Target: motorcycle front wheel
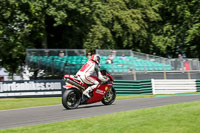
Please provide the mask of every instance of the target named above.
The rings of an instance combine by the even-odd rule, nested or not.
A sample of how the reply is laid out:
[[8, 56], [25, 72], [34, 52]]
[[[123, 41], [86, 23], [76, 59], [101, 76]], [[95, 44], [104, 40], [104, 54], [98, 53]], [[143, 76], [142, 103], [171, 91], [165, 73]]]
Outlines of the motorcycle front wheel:
[[75, 109], [79, 106], [81, 99], [81, 95], [79, 91], [74, 88], [66, 90], [65, 91], [63, 94], [62, 98], [62, 102], [63, 106], [67, 109]]
[[107, 92], [103, 99], [102, 98], [102, 103], [105, 105], [109, 105], [113, 103], [115, 100], [116, 96], [116, 92], [114, 88], [115, 87], [111, 87]]

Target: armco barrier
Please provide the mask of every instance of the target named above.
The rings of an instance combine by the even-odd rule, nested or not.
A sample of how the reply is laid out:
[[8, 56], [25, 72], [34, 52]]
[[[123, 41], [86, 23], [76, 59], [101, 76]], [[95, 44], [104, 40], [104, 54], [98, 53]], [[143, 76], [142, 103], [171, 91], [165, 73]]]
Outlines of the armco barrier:
[[122, 95], [140, 94], [152, 94], [152, 89], [151, 80], [140, 80], [136, 81], [132, 80], [115, 80], [114, 85], [113, 85], [116, 90], [116, 93]]
[[64, 82], [61, 80], [34, 80], [26, 81], [20, 80], [22, 81], [6, 81], [0, 82], [0, 97], [25, 97], [48, 96], [61, 96], [61, 89], [63, 88]]
[[197, 91], [196, 84], [196, 80], [194, 79], [187, 80], [183, 79], [169, 80], [164, 80], [152, 79], [152, 82], [153, 94], [169, 94], [184, 93], [195, 92]]

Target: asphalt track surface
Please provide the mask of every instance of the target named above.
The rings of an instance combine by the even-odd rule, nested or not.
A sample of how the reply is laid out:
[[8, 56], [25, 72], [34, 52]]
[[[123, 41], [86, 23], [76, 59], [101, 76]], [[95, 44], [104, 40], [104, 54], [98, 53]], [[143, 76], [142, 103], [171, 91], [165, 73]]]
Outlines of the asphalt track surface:
[[185, 96], [178, 96], [166, 97], [144, 98], [134, 99], [120, 100], [116, 100], [113, 105], [106, 106], [101, 103], [101, 102], [93, 104], [85, 105], [80, 106], [78, 109], [70, 110], [66, 110], [61, 104], [59, 105], [46, 106], [27, 108], [20, 109], [6, 110], [0, 111], [0, 129], [14, 128], [17, 127], [47, 123], [55, 122], [60, 121], [71, 120], [90, 117], [100, 115], [109, 114], [113, 113], [126, 111], [153, 107], [166, 105], [171, 104], [175, 104], [184, 102], [199, 101], [200, 101], [200, 95], [189, 95]]

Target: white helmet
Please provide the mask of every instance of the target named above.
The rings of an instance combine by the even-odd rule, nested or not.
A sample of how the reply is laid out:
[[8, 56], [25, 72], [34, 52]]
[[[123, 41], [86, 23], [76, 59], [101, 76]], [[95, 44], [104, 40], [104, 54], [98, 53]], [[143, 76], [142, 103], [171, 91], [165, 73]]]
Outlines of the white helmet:
[[94, 54], [91, 56], [91, 60], [95, 61], [97, 64], [100, 64], [100, 55], [96, 54]]

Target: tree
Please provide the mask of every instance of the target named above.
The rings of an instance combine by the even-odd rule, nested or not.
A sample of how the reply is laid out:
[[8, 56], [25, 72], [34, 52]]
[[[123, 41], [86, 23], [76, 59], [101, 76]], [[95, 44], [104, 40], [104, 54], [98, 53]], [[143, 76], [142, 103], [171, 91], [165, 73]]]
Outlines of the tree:
[[164, 1], [160, 1], [163, 3], [160, 9], [159, 8], [159, 13], [163, 20], [156, 24], [159, 25], [160, 29], [155, 32], [155, 35], [153, 39], [153, 42], [157, 48], [165, 49], [161, 51], [165, 51], [167, 52], [159, 53], [159, 55], [163, 55], [167, 56], [168, 54], [174, 57], [177, 57], [178, 53], [184, 53], [189, 57], [195, 57], [199, 56], [200, 58], [199, 50], [199, 46], [200, 24], [200, 18], [199, 14], [200, 12], [199, 5], [200, 7], [200, 2], [197, 0], [189, 0], [191, 1], [183, 0], [175, 0], [177, 1], [170, 0], [166, 0]]
[[[61, 44], [63, 45], [66, 40], [65, 38], [68, 38], [67, 43], [71, 43], [70, 41], [74, 40], [71, 45], [72, 46], [77, 43], [74, 42], [79, 42], [79, 46], [81, 46], [80, 41], [75, 41], [78, 39], [67, 37], [67, 34], [72, 33], [72, 35], [76, 37], [75, 33], [73, 33], [71, 27], [76, 30], [80, 27], [72, 26], [71, 25], [78, 20], [78, 16], [74, 19], [71, 18], [67, 20], [68, 13], [75, 8], [72, 3], [66, 0], [61, 2], [57, 0], [53, 0], [51, 3], [46, 0], [38, 1], [20, 0], [1, 0], [0, 11], [1, 14], [0, 19], [0, 49], [1, 47], [0, 58], [2, 59], [1, 66], [6, 68], [9, 72], [14, 73], [18, 71], [21, 65], [22, 67], [25, 63], [25, 56], [26, 48], [62, 48]], [[64, 45], [63, 48], [67, 48], [69, 46]], [[55, 33], [63, 33], [57, 35]], [[62, 36], [62, 39], [59, 37]]]
[[9, 72], [14, 73], [18, 71], [20, 67], [25, 64], [26, 48], [84, 48], [89, 51], [93, 51], [96, 49], [131, 49], [139, 52], [150, 53], [150, 54], [155, 53], [160, 56], [168, 56], [168, 55], [176, 57], [177, 53], [185, 53], [189, 57], [200, 57], [200, 47], [199, 43], [200, 27], [200, 4], [199, 0], [192, 0], [188, 1], [184, 0], [130, 0], [64, 0], [51, 0], [1, 0], [0, 11], [0, 45], [1, 53], [0, 51], [1, 66], [6, 68]]
[[136, 1], [128, 0], [125, 1], [121, 0], [106, 0], [104, 1], [98, 1], [90, 3], [91, 7], [93, 11], [91, 16], [92, 18], [93, 24], [90, 31], [87, 36], [86, 40], [84, 43], [84, 47], [87, 49], [106, 48], [104, 49], [111, 48], [127, 48], [132, 49], [138, 51], [146, 52], [150, 50], [152, 44], [149, 38], [150, 23], [160, 21], [160, 16], [156, 11], [158, 7], [154, 5], [152, 7], [152, 2], [147, 0]]
[[13, 1], [2, 0], [1, 2], [0, 9], [1, 7], [0, 14], [1, 12], [0, 23], [0, 50], [1, 48], [0, 56], [1, 60], [2, 58], [1, 65], [2, 66], [4, 67], [12, 74], [18, 71], [19, 66], [23, 64], [25, 60], [25, 53], [24, 49], [30, 47], [29, 45], [29, 41], [25, 39], [29, 30], [24, 22], [26, 22], [27, 18], [26, 15], [19, 10], [18, 11], [19, 5]]

